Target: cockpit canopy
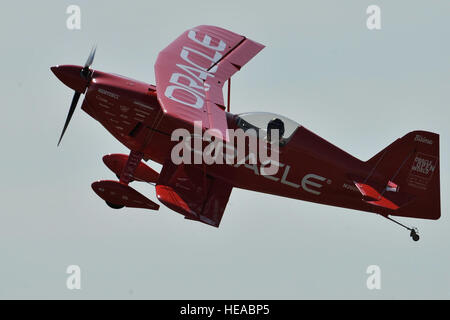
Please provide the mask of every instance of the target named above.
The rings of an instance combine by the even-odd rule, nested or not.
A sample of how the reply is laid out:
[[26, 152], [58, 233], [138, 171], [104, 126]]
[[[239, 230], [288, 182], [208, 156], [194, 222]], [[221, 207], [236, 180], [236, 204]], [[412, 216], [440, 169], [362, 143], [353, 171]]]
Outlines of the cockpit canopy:
[[266, 112], [249, 112], [247, 113], [238, 114], [236, 122], [237, 126], [245, 131], [249, 129], [254, 129], [259, 131], [260, 138], [266, 138], [267, 134], [267, 127], [270, 121], [274, 119], [279, 119], [283, 121], [285, 130], [283, 137], [286, 142], [290, 137], [300, 125], [300, 124], [284, 116], [277, 114]]

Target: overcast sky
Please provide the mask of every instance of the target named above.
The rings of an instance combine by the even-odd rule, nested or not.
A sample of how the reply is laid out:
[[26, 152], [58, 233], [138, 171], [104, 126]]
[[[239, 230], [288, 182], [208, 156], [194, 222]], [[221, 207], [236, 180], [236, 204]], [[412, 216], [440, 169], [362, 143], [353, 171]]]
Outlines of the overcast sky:
[[[363, 299], [450, 298], [449, 215], [449, 148], [450, 26], [448, 1], [211, 1], [11, 1], [3, 3], [0, 13], [2, 115], [1, 119], [2, 161], [0, 228], [0, 298], [59, 298], [240, 299], [359, 298]], [[264, 49], [233, 78], [232, 111], [236, 113], [251, 111], [277, 112], [289, 117], [364, 161], [407, 132], [420, 128], [441, 134], [441, 178], [442, 218], [437, 221], [399, 219], [420, 229], [421, 241], [413, 243], [406, 230], [375, 215], [234, 189], [219, 229], [189, 221], [162, 205], [158, 212], [135, 209], [111, 210], [90, 188], [92, 181], [115, 178], [102, 162], [102, 155], [129, 152], [100, 125], [78, 107], [60, 148], [55, 148], [73, 93], [51, 73], [49, 67], [58, 64], [83, 64], [93, 43], [99, 44], [93, 68], [123, 75], [150, 83], [155, 83], [153, 68], [158, 52], [187, 29], [202, 24], [216, 25], [244, 35], [265, 45]], [[381, 7], [381, 30], [371, 31], [366, 28], [366, 9], [371, 3]], [[81, 30], [68, 30], [66, 9], [71, 3], [81, 7]], [[66, 269], [70, 264], [81, 267], [81, 290], [68, 290]], [[381, 290], [368, 290], [366, 268], [377, 264], [381, 270]], [[153, 186], [133, 183], [133, 187], [157, 202]]]

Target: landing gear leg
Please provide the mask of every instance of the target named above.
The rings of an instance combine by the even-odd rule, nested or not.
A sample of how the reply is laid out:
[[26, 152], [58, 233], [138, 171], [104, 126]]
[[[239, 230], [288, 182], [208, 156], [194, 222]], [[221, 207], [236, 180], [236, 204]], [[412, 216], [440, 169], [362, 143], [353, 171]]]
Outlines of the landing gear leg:
[[418, 233], [418, 229], [414, 227], [410, 227], [406, 226], [399, 222], [393, 219], [388, 216], [383, 216], [386, 218], [391, 221], [392, 221], [397, 224], [401, 226], [410, 231], [410, 237], [411, 237], [413, 241], [418, 241], [420, 238]]

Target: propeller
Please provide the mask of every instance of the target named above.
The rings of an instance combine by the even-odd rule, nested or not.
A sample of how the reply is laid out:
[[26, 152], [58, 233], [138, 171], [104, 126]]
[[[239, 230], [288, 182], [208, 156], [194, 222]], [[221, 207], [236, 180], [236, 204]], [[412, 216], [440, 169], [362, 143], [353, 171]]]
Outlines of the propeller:
[[[68, 114], [65, 121], [63, 129], [58, 142], [57, 146], [59, 146], [66, 130], [69, 124], [77, 105], [81, 92], [75, 91], [69, 110]], [[88, 83], [92, 74], [90, 67], [92, 64], [95, 56], [96, 50], [96, 46], [93, 46], [89, 55], [85, 63], [83, 68], [81, 70], [80, 75], [83, 79], [87, 81], [86, 83]]]
[[89, 55], [81, 72], [82, 76], [86, 78], [88, 78], [88, 77], [90, 73], [90, 69], [89, 69], [93, 62], [95, 56], [96, 50], [96, 45], [94, 45]]

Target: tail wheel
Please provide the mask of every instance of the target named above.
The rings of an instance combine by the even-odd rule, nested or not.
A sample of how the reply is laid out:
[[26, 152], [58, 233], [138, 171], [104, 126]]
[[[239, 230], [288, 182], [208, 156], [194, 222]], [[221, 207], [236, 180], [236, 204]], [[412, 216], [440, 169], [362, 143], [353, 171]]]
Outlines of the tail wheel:
[[418, 235], [416, 230], [414, 229], [412, 229], [410, 235], [413, 240], [414, 241], [418, 241], [420, 238], [420, 236]]
[[397, 221], [391, 218], [387, 215], [384, 216], [384, 217], [391, 221], [392, 221], [397, 224], [401, 226], [410, 231], [410, 237], [411, 237], [413, 241], [419, 241], [420, 237], [418, 233], [418, 229], [414, 227], [408, 227]]

